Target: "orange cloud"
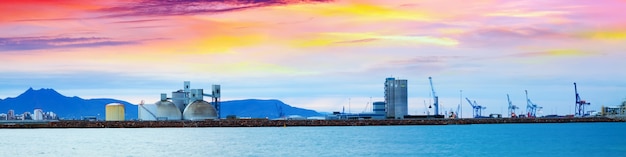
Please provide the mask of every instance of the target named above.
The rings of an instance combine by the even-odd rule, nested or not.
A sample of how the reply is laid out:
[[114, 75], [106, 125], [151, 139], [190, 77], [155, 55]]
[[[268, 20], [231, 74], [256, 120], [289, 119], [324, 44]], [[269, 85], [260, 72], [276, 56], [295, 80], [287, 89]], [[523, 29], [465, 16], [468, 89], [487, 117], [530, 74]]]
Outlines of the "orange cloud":
[[622, 40], [626, 39], [626, 30], [604, 30], [600, 31], [596, 31], [585, 33], [583, 33], [583, 36], [587, 38], [602, 40]]
[[514, 55], [514, 56], [521, 57], [541, 57], [545, 56], [550, 57], [571, 56], [583, 56], [595, 54], [596, 53], [589, 52], [573, 49], [554, 49], [552, 50], [543, 51], [537, 52], [532, 52], [522, 53]]
[[250, 35], [232, 36], [228, 36], [215, 36], [202, 39], [198, 39], [197, 45], [191, 47], [196, 47], [197, 51], [202, 51], [210, 53], [216, 53], [227, 52], [232, 49], [237, 48], [249, 46], [258, 44], [264, 41], [265, 37], [261, 35]]
[[278, 9], [282, 9], [294, 11], [299, 12], [306, 12], [328, 17], [349, 17], [353, 19], [360, 20], [369, 21], [392, 20], [410, 20], [429, 21], [433, 19], [434, 14], [423, 11], [417, 10], [406, 10], [380, 5], [371, 4], [359, 2], [353, 3], [343, 3], [323, 4], [311, 6], [299, 5], [290, 6], [284, 7], [277, 7]]
[[[460, 44], [457, 40], [449, 38], [444, 37], [422, 36], [393, 35], [383, 35], [372, 33], [319, 33], [316, 37], [307, 39], [297, 40], [293, 41], [293, 45], [297, 47], [305, 47], [326, 46], [330, 46], [334, 44], [350, 44], [366, 42], [384, 42], [388, 45], [394, 45], [406, 43], [413, 44], [423, 44], [445, 46], [454, 46]], [[360, 42], [353, 42], [358, 41]]]

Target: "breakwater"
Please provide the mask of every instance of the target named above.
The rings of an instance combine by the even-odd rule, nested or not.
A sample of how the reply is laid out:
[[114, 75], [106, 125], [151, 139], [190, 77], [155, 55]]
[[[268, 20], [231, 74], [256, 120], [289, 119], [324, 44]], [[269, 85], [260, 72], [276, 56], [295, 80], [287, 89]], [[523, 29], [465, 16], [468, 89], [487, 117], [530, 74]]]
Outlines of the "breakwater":
[[41, 123], [21, 123], [17, 122], [5, 123], [0, 122], [0, 128], [152, 128], [175, 127], [278, 127], [301, 126], [375, 126], [398, 125], [454, 125], [477, 124], [497, 124], [520, 123], [571, 123], [594, 122], [624, 122], [624, 120], [618, 119], [614, 119], [603, 117], [593, 117], [589, 118], [487, 118], [445, 119], [413, 119], [395, 120], [391, 119], [387, 120], [278, 120], [256, 119], [227, 119], [215, 120], [193, 121], [90, 121], [70, 120], [52, 121]]

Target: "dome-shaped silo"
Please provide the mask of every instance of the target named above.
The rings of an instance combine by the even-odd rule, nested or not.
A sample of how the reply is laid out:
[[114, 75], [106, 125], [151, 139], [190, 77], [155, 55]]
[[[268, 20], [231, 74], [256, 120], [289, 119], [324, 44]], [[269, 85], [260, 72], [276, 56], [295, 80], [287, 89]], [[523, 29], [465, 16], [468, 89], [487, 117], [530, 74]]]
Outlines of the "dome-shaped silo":
[[108, 121], [123, 121], [125, 120], [124, 115], [125, 117], [125, 112], [124, 105], [119, 103], [109, 103], [111, 104], [107, 104], [105, 108], [105, 115], [106, 113], [105, 120]]
[[188, 105], [185, 109], [183, 113], [183, 119], [186, 120], [197, 120], [212, 119], [216, 119], [217, 117], [216, 109], [208, 102], [201, 100], [197, 100], [192, 103]]
[[167, 120], [181, 120], [181, 112], [177, 106], [173, 103], [165, 100], [166, 101], [159, 101], [155, 103], [157, 107], [157, 115], [155, 115], [159, 118], [167, 118]]

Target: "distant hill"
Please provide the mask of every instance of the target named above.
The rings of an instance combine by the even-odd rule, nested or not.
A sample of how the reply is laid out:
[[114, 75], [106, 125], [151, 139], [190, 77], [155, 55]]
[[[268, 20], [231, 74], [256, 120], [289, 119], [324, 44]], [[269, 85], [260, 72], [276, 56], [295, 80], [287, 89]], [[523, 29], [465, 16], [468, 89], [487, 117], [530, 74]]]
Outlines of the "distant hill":
[[323, 115], [313, 110], [299, 108], [288, 105], [278, 100], [266, 100], [250, 99], [245, 100], [241, 100], [223, 101], [221, 104], [221, 116], [225, 117], [228, 115], [235, 115], [239, 117], [264, 118], [274, 119], [280, 117], [280, 113], [282, 112], [283, 116], [298, 115], [304, 117], [321, 116]]
[[11, 97], [4, 99], [0, 99], [0, 113], [7, 113], [10, 109], [14, 110], [16, 114], [21, 114], [25, 112], [29, 112], [33, 113], [34, 108], [40, 108], [45, 112], [51, 111], [57, 114], [59, 118], [70, 119], [79, 119], [84, 116], [98, 116], [99, 119], [104, 119], [105, 115], [105, 105], [111, 103], [121, 103], [125, 105], [125, 118], [129, 120], [132, 119], [137, 119], [137, 106], [131, 104], [125, 101], [107, 98], [97, 99], [83, 99], [77, 96], [71, 97], [64, 96], [53, 89], [40, 89], [36, 90], [29, 88], [28, 90], [18, 96], [13, 98]]
[[[0, 99], [0, 113], [7, 113], [10, 109], [14, 110], [16, 114], [21, 114], [25, 112], [32, 112], [36, 108], [40, 108], [45, 112], [51, 111], [57, 114], [60, 118], [67, 119], [79, 119], [84, 116], [99, 116], [98, 119], [104, 119], [105, 115], [105, 105], [111, 103], [121, 103], [125, 105], [125, 119], [130, 120], [137, 119], [138, 111], [137, 105], [133, 105], [125, 101], [107, 98], [95, 99], [83, 99], [77, 96], [69, 97], [63, 95], [52, 89], [41, 89], [35, 90], [31, 88], [16, 97], [11, 97], [4, 99]], [[235, 115], [239, 117], [264, 118], [268, 118], [272, 119], [279, 118], [281, 113], [283, 116], [298, 115], [304, 117], [321, 116], [323, 115], [313, 110], [304, 109], [290, 106], [279, 100], [268, 100], [248, 99], [246, 100], [240, 100], [224, 101], [221, 103], [222, 111], [221, 115], [223, 119], [228, 115]]]

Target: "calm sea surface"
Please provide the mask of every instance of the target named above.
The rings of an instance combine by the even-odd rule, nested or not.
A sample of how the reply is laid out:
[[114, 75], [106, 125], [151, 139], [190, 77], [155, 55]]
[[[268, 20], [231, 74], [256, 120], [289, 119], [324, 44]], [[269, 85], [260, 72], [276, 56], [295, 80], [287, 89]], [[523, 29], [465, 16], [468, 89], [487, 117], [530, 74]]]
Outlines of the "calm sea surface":
[[354, 127], [293, 127], [249, 128], [154, 128], [120, 129], [109, 128], [105, 129], [0, 129], [0, 156], [6, 157], [13, 156], [166, 156], [325, 156], [467, 156], [475, 157], [484, 156], [596, 156], [614, 157], [626, 156], [626, 123], [569, 123], [565, 124], [507, 124], [428, 126], [376, 126]]

